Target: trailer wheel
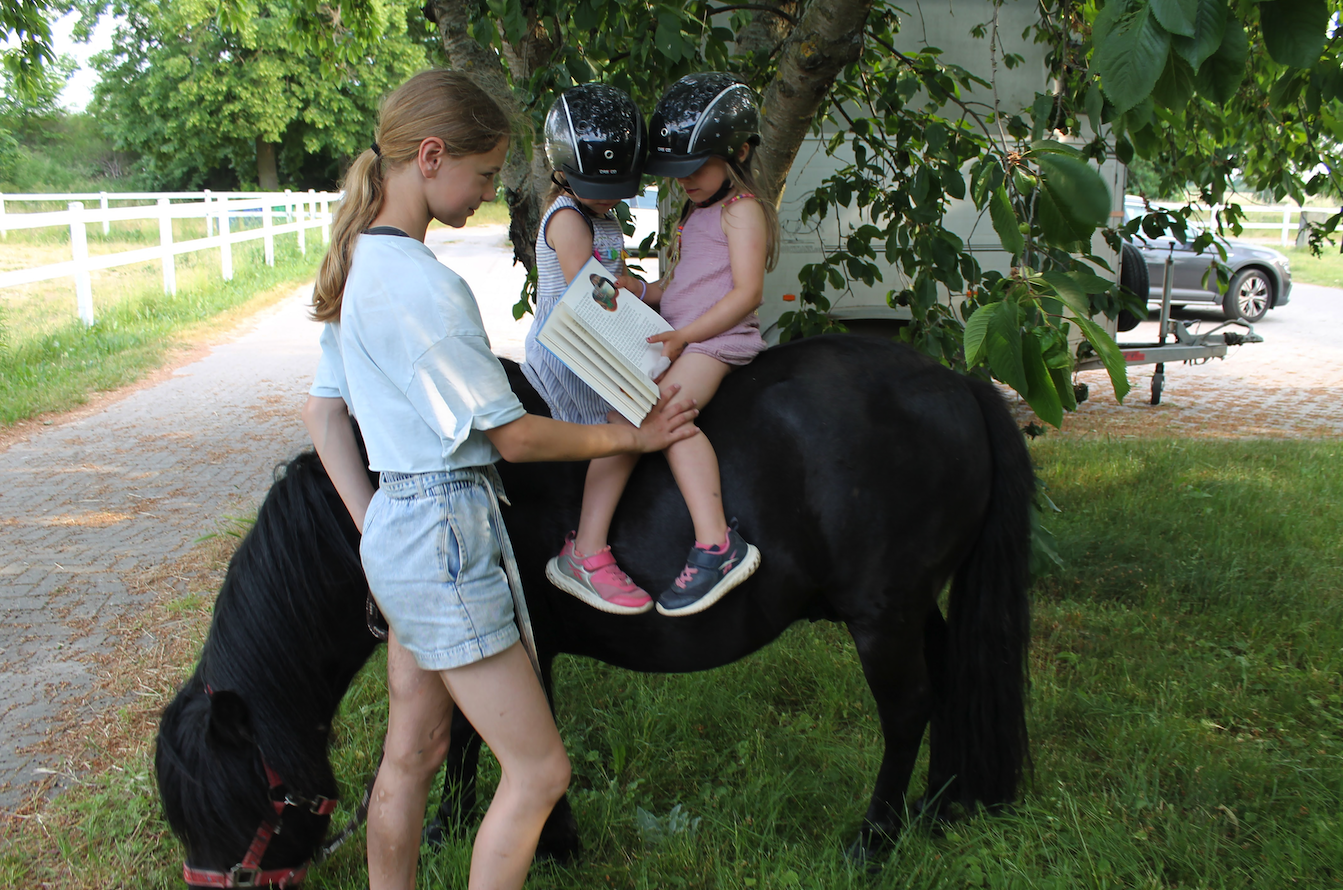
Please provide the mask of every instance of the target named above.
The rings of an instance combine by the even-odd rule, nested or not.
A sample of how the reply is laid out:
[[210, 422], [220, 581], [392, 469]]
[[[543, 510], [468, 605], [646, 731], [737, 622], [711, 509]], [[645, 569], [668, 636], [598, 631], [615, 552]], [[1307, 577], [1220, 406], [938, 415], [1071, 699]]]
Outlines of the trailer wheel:
[[1160, 404], [1161, 397], [1164, 386], [1164, 363], [1158, 363], [1152, 378], [1150, 393], [1150, 404], [1155, 406]]
[[[1125, 242], [1122, 247], [1119, 282], [1120, 286], [1143, 298], [1150, 296], [1150, 277], [1146, 262], [1140, 250], [1130, 243]], [[1126, 332], [1133, 329], [1143, 320], [1128, 310], [1122, 310], [1117, 319], [1117, 331]]]

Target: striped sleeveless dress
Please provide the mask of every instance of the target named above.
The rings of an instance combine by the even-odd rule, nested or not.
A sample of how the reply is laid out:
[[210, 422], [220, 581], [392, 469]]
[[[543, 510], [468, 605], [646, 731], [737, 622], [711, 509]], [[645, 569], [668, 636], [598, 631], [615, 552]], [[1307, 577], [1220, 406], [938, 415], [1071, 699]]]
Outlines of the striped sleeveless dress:
[[[528, 380], [543, 398], [556, 420], [588, 424], [606, 423], [610, 406], [552, 353], [537, 341], [536, 336], [567, 286], [556, 252], [546, 241], [545, 234], [549, 221], [556, 212], [569, 207], [583, 214], [579, 204], [568, 195], [561, 195], [548, 208], [540, 222], [535, 251], [538, 274], [537, 304], [532, 325], [525, 340], [525, 359], [522, 370]], [[618, 222], [612, 214], [595, 219], [585, 214], [593, 229], [594, 255], [613, 276], [623, 270], [624, 237]]]

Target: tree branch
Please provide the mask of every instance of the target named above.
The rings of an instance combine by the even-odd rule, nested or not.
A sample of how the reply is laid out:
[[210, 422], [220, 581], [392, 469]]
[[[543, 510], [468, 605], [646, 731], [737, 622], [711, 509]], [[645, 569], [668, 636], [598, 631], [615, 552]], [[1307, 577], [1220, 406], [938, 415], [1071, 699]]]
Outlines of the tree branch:
[[843, 69], [860, 58], [865, 25], [872, 6], [872, 0], [813, 0], [784, 44], [776, 75], [765, 90], [763, 98], [762, 143], [756, 154], [756, 171], [760, 188], [770, 200], [777, 202], [782, 194], [788, 172], [809, 129], [836, 78]]

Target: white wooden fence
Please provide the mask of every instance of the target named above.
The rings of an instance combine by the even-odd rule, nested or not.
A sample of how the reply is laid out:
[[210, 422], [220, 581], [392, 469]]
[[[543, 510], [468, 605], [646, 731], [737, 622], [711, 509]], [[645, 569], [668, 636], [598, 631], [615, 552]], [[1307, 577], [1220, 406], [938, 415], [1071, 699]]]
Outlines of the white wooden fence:
[[[1264, 230], [1281, 232], [1281, 246], [1287, 246], [1295, 241], [1296, 233], [1300, 227], [1300, 216], [1301, 212], [1331, 214], [1336, 212], [1333, 208], [1323, 207], [1303, 207], [1288, 205], [1260, 206], [1262, 205], [1240, 204], [1241, 211], [1245, 214], [1281, 216], [1281, 222], [1273, 221], [1244, 221], [1240, 224], [1244, 230]], [[1206, 224], [1220, 212], [1225, 209], [1225, 205], [1214, 205], [1209, 208], [1201, 208], [1195, 217], [1200, 222]], [[1186, 206], [1180, 202], [1155, 202], [1151, 202], [1153, 207], [1167, 209], [1176, 209]]]
[[[267, 265], [274, 265], [274, 237], [296, 232], [299, 251], [306, 253], [306, 232], [320, 227], [323, 244], [330, 242], [331, 205], [341, 200], [340, 192], [213, 193], [207, 190], [200, 192], [51, 194], [0, 194], [0, 238], [14, 230], [69, 226], [72, 260], [9, 272], [0, 272], [0, 288], [72, 276], [79, 316], [86, 325], [94, 324], [91, 271], [153, 261], [162, 263], [164, 293], [176, 294], [175, 257], [179, 254], [219, 248], [222, 279], [233, 279], [232, 245], [262, 238]], [[109, 233], [111, 221], [159, 220], [160, 245], [94, 256], [88, 253], [87, 226], [101, 224], [104, 235]], [[172, 221], [176, 219], [205, 219], [206, 237], [174, 242]], [[68, 209], [59, 211], [11, 212], [18, 204], [62, 202]], [[242, 228], [242, 221], [260, 218], [260, 227]], [[138, 202], [129, 206], [111, 207], [111, 203]], [[97, 200], [96, 209], [85, 205]]]

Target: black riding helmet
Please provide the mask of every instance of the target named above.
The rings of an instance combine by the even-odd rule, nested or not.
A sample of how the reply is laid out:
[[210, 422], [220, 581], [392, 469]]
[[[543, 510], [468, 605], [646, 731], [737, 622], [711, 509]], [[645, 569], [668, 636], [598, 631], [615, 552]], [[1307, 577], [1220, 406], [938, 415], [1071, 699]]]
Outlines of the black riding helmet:
[[563, 173], [569, 187], [578, 197], [596, 200], [615, 200], [638, 194], [647, 148], [647, 129], [641, 112], [626, 93], [614, 87], [597, 83], [588, 83], [567, 90], [551, 107], [545, 123], [545, 151], [553, 169]]
[[712, 155], [732, 159], [744, 143], [759, 144], [760, 117], [756, 97], [749, 87], [729, 74], [713, 72], [686, 75], [672, 85], [661, 98], [650, 121], [650, 148], [646, 172], [653, 176], [681, 177], [691, 175]]

